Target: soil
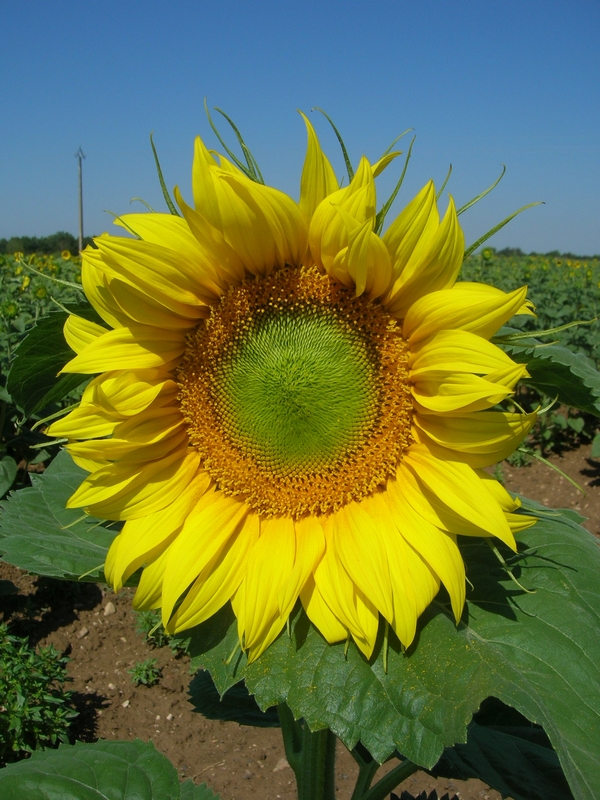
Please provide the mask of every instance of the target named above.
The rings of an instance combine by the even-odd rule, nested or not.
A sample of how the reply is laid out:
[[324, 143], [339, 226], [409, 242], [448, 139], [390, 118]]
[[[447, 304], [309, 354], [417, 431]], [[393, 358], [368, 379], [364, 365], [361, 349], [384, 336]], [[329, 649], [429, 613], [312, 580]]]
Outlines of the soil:
[[[205, 782], [227, 800], [271, 800], [296, 797], [292, 770], [286, 763], [279, 730], [247, 727], [234, 722], [211, 721], [194, 712], [186, 696], [190, 678], [188, 657], [174, 657], [169, 647], [153, 649], [136, 630], [136, 616], [131, 608], [131, 589], [116, 595], [94, 584], [70, 584], [32, 576], [0, 562], [0, 579], [13, 580], [21, 594], [1, 598], [0, 617], [10, 621], [13, 634], [30, 636], [33, 644], [51, 644], [71, 657], [68, 667], [75, 704], [79, 714], [72, 731], [73, 737], [86, 742], [100, 738], [125, 740], [148, 739], [175, 764], [181, 777], [191, 778], [197, 783]], [[552, 507], [570, 507], [589, 518], [587, 528], [600, 536], [600, 462], [590, 458], [590, 445], [551, 458], [552, 462], [587, 491], [584, 497], [564, 478], [540, 462], [519, 469], [505, 463], [501, 467], [506, 487]], [[436, 780], [421, 771], [410, 777], [396, 791], [405, 790], [416, 796], [423, 790], [458, 796], [462, 800], [500, 800], [500, 794], [479, 781]], [[338, 800], [350, 800], [357, 769], [349, 753], [340, 745], [337, 762], [336, 780]], [[128, 670], [147, 658], [156, 658], [163, 675], [155, 687], [133, 686]], [[398, 762], [382, 767], [381, 774]]]

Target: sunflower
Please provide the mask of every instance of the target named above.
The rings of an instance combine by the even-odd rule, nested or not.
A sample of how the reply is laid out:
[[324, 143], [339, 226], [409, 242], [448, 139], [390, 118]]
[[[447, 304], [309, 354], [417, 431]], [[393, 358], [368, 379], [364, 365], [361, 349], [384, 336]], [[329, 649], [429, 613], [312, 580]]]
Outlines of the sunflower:
[[143, 567], [133, 605], [139, 609], [161, 608], [164, 625], [172, 633], [201, 623], [231, 600], [243, 649], [255, 660], [280, 633], [298, 599], [315, 626], [330, 644], [351, 637], [367, 658], [372, 654], [381, 617], [390, 624], [405, 647], [414, 640], [417, 619], [444, 584], [457, 621], [465, 602], [465, 571], [456, 536], [495, 537], [515, 550], [514, 533], [533, 521], [515, 513], [519, 503], [482, 469], [506, 457], [524, 439], [536, 416], [499, 410], [526, 370], [488, 340], [513, 314], [532, 314], [525, 287], [507, 294], [486, 284], [457, 283], [465, 244], [452, 198], [441, 221], [433, 183], [429, 181], [381, 236], [376, 211], [375, 178], [397, 153], [372, 164], [364, 156], [350, 184], [341, 188], [307, 118], [308, 141], [299, 202], [258, 182], [196, 140], [193, 167], [193, 207], [174, 189], [181, 216], [156, 213], [128, 214], [115, 221], [137, 238], [101, 236], [83, 252], [82, 283], [87, 297], [107, 326], [70, 315], [64, 337], [76, 354], [62, 371], [95, 375], [76, 409], [50, 427], [49, 434], [68, 439], [67, 450], [89, 474], [67, 503], [92, 515], [125, 523], [108, 552], [104, 573], [115, 589]]

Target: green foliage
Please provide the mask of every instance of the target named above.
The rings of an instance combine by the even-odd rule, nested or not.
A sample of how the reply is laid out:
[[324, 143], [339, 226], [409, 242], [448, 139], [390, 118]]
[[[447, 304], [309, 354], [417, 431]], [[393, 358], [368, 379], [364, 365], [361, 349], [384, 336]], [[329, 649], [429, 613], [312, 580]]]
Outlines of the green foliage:
[[[556, 253], [526, 255], [516, 248], [497, 252], [492, 248], [487, 248], [465, 260], [461, 274], [461, 280], [480, 281], [510, 291], [524, 285], [529, 287], [528, 296], [536, 308], [536, 317], [521, 316], [510, 322], [514, 327], [500, 330], [500, 336], [511, 333], [532, 331], [532, 337], [511, 344], [499, 343], [515, 361], [526, 363], [531, 377], [524, 381], [531, 392], [518, 395], [519, 403], [528, 410], [537, 406], [545, 406], [556, 397], [564, 407], [537, 425], [531, 437], [532, 446], [544, 455], [591, 441], [600, 428], [597, 418], [600, 414], [600, 382], [596, 368], [600, 362], [600, 322], [572, 327], [541, 339], [535, 338], [535, 332], [558, 327], [577, 320], [593, 320], [600, 315], [600, 256], [588, 258]], [[581, 410], [580, 414], [571, 410], [569, 406]], [[564, 427], [559, 416], [567, 423]]]
[[[43, 414], [52, 414], [79, 398], [80, 391], [74, 391], [87, 377], [74, 375], [57, 377], [57, 373], [73, 354], [64, 341], [62, 327], [67, 315], [63, 312], [55, 313], [59, 304], [69, 306], [82, 300], [80, 258], [39, 256], [22, 259], [11, 256], [0, 256], [0, 459], [5, 466], [0, 471], [0, 499], [12, 485], [15, 489], [29, 484], [27, 465], [47, 460], [57, 453], [57, 447], [45, 449], [40, 460], [40, 448], [51, 441], [42, 433], [32, 428]], [[6, 467], [11, 465], [5, 458], [11, 459], [22, 467], [8, 484]], [[90, 306], [86, 304], [76, 306], [79, 314], [90, 315]]]
[[14, 761], [37, 749], [56, 746], [59, 741], [67, 742], [67, 733], [72, 720], [78, 714], [71, 708], [71, 693], [62, 688], [67, 679], [65, 666], [69, 659], [60, 656], [52, 646], [41, 648], [37, 651], [29, 646], [27, 639], [10, 635], [6, 624], [0, 624], [0, 705], [2, 709], [0, 716], [0, 763]]
[[[472, 539], [461, 542], [470, 581], [474, 584], [460, 627], [456, 628], [443, 598], [433, 603], [422, 616], [416, 641], [406, 654], [391, 637], [386, 671], [384, 667], [384, 644], [380, 638], [373, 661], [368, 664], [353, 645], [328, 645], [299, 610], [293, 617], [290, 636], [285, 633], [252, 665], [239, 650], [234, 657], [238, 630], [229, 607], [193, 631], [191, 650], [198, 664], [208, 670], [221, 694], [242, 679], [262, 709], [284, 702], [315, 731], [328, 726], [351, 750], [359, 740], [379, 762], [397, 750], [420, 766], [433, 767], [446, 747], [466, 740], [469, 719], [486, 697], [495, 696], [544, 728], [560, 760], [574, 795], [582, 800], [592, 800], [600, 775], [597, 753], [600, 747], [600, 598], [597, 588], [600, 554], [596, 540], [577, 524], [574, 512], [545, 512], [540, 506], [524, 504], [541, 515], [539, 523], [520, 534], [520, 553], [507, 560], [517, 576], [533, 593], [525, 593], [515, 585], [484, 542]], [[512, 768], [510, 762], [503, 766], [508, 775]]]
[[176, 656], [187, 653], [189, 648], [189, 638], [181, 635], [174, 636], [166, 632], [162, 623], [160, 610], [155, 609], [151, 610], [134, 612], [136, 617], [136, 629], [139, 634], [143, 635], [151, 646], [159, 648], [169, 646]]
[[569, 800], [573, 797], [548, 738], [541, 727], [533, 724], [517, 712], [494, 698], [484, 701], [481, 709], [475, 716], [468, 730], [467, 742], [447, 749], [432, 771], [433, 775], [450, 778], [467, 779], [475, 775], [501, 792], [503, 797], [510, 795], [514, 800]]
[[[519, 328], [524, 331], [537, 331], [557, 327], [575, 320], [592, 320], [600, 315], [600, 257], [586, 258], [572, 258], [555, 255], [502, 255], [487, 247], [481, 254], [472, 256], [462, 265], [461, 280], [477, 281], [493, 285], [506, 291], [511, 291], [524, 285], [529, 287], [528, 296], [536, 308], [536, 317], [519, 317]], [[600, 322], [590, 325], [570, 328], [552, 337], [562, 345], [587, 356], [597, 365], [600, 360]]]
[[65, 258], [44, 256], [34, 256], [23, 259], [10, 256], [0, 256], [0, 349], [2, 374], [6, 374], [16, 346], [26, 333], [33, 327], [37, 320], [56, 308], [52, 298], [63, 304], [81, 301], [83, 291], [74, 287], [81, 284], [81, 258]]
[[107, 550], [117, 533], [93, 517], [82, 514], [81, 510], [65, 508], [66, 502], [87, 474], [74, 463], [66, 451], [62, 451], [43, 475], [31, 475], [32, 486], [15, 492], [3, 504], [3, 511], [0, 517], [0, 551], [2, 559], [24, 570], [47, 576], [75, 580], [83, 579], [96, 581], [103, 579], [103, 567]]
[[151, 742], [146, 743], [138, 739], [131, 742], [101, 741], [90, 744], [77, 743], [73, 746], [64, 745], [56, 751], [35, 752], [30, 759], [9, 766], [0, 771], [0, 794], [4, 800], [55, 800], [59, 798], [76, 798], [80, 800], [192, 800], [219, 800], [219, 796], [215, 794], [203, 784], [197, 787], [191, 780], [179, 783], [176, 770], [166, 757], [159, 753]]
[[3, 497], [12, 485], [17, 473], [17, 465], [15, 459], [10, 456], [4, 456], [0, 461], [0, 498]]
[[134, 667], [128, 670], [128, 674], [131, 676], [131, 680], [134, 685], [141, 685], [152, 686], [158, 683], [162, 675], [162, 671], [157, 665], [157, 658], [150, 658], [141, 662], [137, 662]]
[[[69, 373], [61, 376], [57, 375], [67, 361], [73, 357], [73, 352], [66, 343], [63, 334], [64, 325], [69, 315], [62, 311], [56, 311], [41, 319], [17, 348], [11, 368], [6, 387], [16, 404], [28, 417], [35, 413], [66, 397], [85, 381], [89, 380], [89, 376]], [[97, 319], [95, 312], [87, 305], [68, 304], [69, 311], [93, 321]]]
[[232, 720], [244, 725], [259, 727], [279, 727], [280, 723], [277, 709], [269, 708], [265, 711], [261, 710], [243, 682], [239, 682], [230, 688], [221, 697], [208, 671], [199, 670], [190, 684], [189, 690], [190, 700], [195, 710], [207, 718], [228, 721]]

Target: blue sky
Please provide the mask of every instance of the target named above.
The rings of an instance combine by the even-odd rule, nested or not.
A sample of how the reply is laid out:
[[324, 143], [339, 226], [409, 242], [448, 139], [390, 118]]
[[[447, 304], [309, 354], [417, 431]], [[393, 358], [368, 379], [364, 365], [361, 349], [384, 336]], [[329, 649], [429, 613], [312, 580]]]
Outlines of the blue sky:
[[[507, 174], [494, 192], [460, 218], [469, 243], [525, 203], [543, 199], [546, 203], [524, 213], [489, 241], [498, 248], [509, 246], [544, 252], [556, 249], [583, 254], [600, 253], [600, 66], [598, 55], [600, 4], [595, 0], [382, 0], [374, 4], [344, 0], [271, 1], [131, 0], [29, 2], [4, 4], [1, 19], [3, 45], [0, 51], [0, 236], [46, 235], [61, 229], [77, 233], [77, 147], [85, 150], [84, 175], [85, 234], [97, 234], [112, 228], [110, 214], [143, 209], [130, 198], [140, 196], [158, 210], [164, 209], [148, 140], [153, 130], [168, 186], [178, 185], [189, 200], [193, 137], [199, 133], [212, 146], [217, 146], [203, 112], [203, 98], [232, 115], [258, 160], [267, 182], [297, 197], [305, 143], [304, 126], [295, 109], [325, 108], [343, 134], [354, 163], [364, 154], [375, 160], [396, 136], [410, 126], [418, 134], [408, 174], [398, 201], [397, 210], [431, 177], [440, 185], [451, 162], [454, 168], [448, 189], [460, 206], [491, 183], [506, 163]], [[311, 114], [323, 144], [340, 176], [344, 170], [337, 143], [324, 118]], [[380, 183], [380, 198], [384, 200], [393, 176]]]

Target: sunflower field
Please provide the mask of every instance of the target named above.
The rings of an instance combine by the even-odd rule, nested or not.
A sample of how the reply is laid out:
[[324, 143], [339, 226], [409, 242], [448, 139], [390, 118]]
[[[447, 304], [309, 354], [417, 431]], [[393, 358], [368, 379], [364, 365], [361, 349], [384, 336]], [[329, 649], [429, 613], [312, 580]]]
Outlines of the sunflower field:
[[[217, 690], [223, 719], [279, 727], [300, 800], [335, 800], [334, 763], [338, 738], [359, 766], [352, 800], [381, 800], [421, 767], [440, 777], [480, 778], [512, 800], [594, 800], [600, 780], [600, 607], [597, 590], [598, 544], [573, 511], [551, 510], [508, 490], [487, 470], [521, 448], [540, 457], [554, 446], [558, 429], [596, 442], [600, 407], [599, 260], [473, 252], [515, 214], [467, 248], [459, 217], [488, 192], [459, 208], [429, 181], [393, 220], [385, 220], [404, 178], [412, 143], [393, 194], [378, 204], [375, 179], [402, 155], [393, 142], [377, 161], [352, 165], [339, 132], [348, 177], [338, 179], [306, 115], [307, 147], [298, 202], [267, 184], [241, 135], [226, 115], [242, 151], [236, 156], [208, 119], [227, 157], [195, 139], [191, 205], [176, 188], [171, 198], [155, 157], [168, 213], [125, 214], [114, 222], [133, 236], [102, 235], [78, 257], [4, 257], [0, 300], [3, 369], [0, 546], [3, 560], [21, 569], [56, 578], [136, 587], [132, 606], [143, 613], [159, 609], [168, 636], [184, 635], [193, 668], [203, 673], [189, 688], [197, 708]], [[131, 765], [164, 781], [161, 798], [200, 800], [213, 796], [209, 789], [178, 782], [170, 765], [145, 763], [138, 743], [115, 742], [61, 748], [0, 769], [0, 791], [14, 798], [22, 786], [37, 792], [52, 771], [54, 790], [68, 793], [72, 780], [97, 788], [126, 778]], [[376, 781], [378, 766], [391, 759], [398, 764]]]

